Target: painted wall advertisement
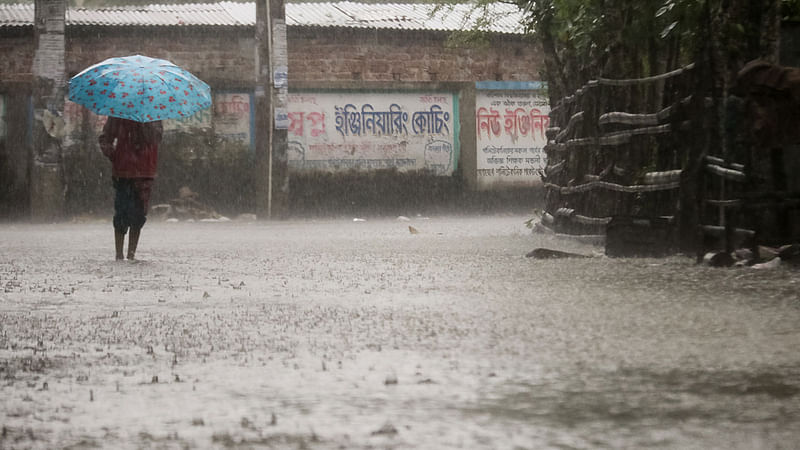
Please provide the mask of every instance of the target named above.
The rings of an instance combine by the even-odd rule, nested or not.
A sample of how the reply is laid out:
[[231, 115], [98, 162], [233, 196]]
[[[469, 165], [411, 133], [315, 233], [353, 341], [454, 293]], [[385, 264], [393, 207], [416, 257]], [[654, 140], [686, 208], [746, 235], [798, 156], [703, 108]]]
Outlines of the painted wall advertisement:
[[211, 108], [201, 110], [189, 117], [181, 119], [173, 119], [165, 121], [164, 126], [165, 131], [175, 131], [191, 132], [198, 129], [203, 130], [210, 130], [213, 126], [214, 134], [219, 138], [231, 142], [239, 142], [253, 148], [253, 136], [251, 132], [254, 112], [252, 105], [252, 95], [248, 93], [214, 93]]
[[245, 93], [219, 93], [214, 95], [213, 104], [213, 115], [214, 131], [217, 137], [230, 141], [236, 141], [247, 145], [254, 149], [254, 136], [251, 132], [254, 115], [253, 101], [251, 94]]
[[[310, 92], [288, 94], [288, 120], [289, 166], [294, 170], [320, 170], [324, 171], [369, 170], [395, 168], [402, 171], [427, 169], [438, 175], [452, 175], [457, 168], [458, 156], [458, 112], [457, 97], [451, 93], [397, 93]], [[248, 93], [214, 93], [213, 106], [184, 119], [163, 121], [165, 132], [195, 133], [212, 131], [217, 137], [230, 142], [240, 142], [254, 149], [254, 120], [253, 95]], [[80, 105], [67, 101], [65, 105], [68, 134], [78, 133], [84, 116], [96, 134], [101, 131], [106, 118], [89, 113]]]
[[457, 138], [458, 134], [457, 99], [452, 93], [395, 93], [309, 92], [289, 94], [289, 123], [288, 134], [290, 167], [295, 170], [345, 171], [350, 169], [363, 170], [395, 168], [401, 171], [428, 169], [438, 175], [451, 175], [456, 168], [458, 157]]
[[549, 103], [543, 91], [504, 90], [477, 91], [476, 98], [477, 167], [477, 179], [479, 188], [486, 188], [502, 186], [532, 186], [541, 185], [540, 171], [546, 166], [546, 156], [543, 149], [547, 142], [545, 131], [549, 126]]

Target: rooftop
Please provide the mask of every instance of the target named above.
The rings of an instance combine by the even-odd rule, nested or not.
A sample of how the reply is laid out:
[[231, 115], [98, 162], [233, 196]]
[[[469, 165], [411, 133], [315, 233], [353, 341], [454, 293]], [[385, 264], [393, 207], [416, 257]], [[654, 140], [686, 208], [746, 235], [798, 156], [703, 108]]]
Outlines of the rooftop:
[[[485, 10], [468, 3], [447, 5], [439, 8], [432, 4], [410, 3], [369, 4], [344, 1], [339, 2], [305, 3], [286, 3], [286, 22], [288, 26], [334, 27], [409, 30], [454, 31], [474, 29], [477, 22], [483, 24], [482, 30], [498, 33], [518, 34], [523, 32], [521, 12], [513, 4], [493, 3]], [[66, 26], [142, 26], [218, 26], [251, 27], [255, 25], [255, 2], [240, 3], [227, 1], [216, 3], [143, 5], [139, 6], [116, 6], [92, 8], [70, 7], [66, 14]], [[32, 26], [34, 19], [34, 5], [30, 3], [0, 4], [0, 28]]]

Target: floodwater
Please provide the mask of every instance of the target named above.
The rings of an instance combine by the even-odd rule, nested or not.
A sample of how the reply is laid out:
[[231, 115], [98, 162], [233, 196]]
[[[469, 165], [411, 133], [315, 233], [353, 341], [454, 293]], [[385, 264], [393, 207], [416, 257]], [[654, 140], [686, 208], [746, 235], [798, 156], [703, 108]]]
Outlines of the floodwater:
[[[714, 269], [695, 266], [691, 258], [608, 259], [600, 249], [529, 232], [523, 223], [529, 217], [507, 216], [240, 223], [148, 223], [143, 232], [137, 263], [114, 262], [111, 224], [0, 225], [0, 448], [299, 448], [318, 449], [413, 448], [518, 449], [565, 448], [800, 449], [800, 283], [797, 269]], [[532, 260], [523, 256], [537, 246], [597, 255], [588, 259]]]

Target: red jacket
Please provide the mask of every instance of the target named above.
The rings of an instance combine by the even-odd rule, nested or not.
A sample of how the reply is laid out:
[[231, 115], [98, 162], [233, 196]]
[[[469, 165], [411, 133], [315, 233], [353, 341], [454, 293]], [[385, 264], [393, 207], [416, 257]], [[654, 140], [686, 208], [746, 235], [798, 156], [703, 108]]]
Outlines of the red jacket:
[[119, 178], [154, 178], [157, 172], [158, 148], [162, 137], [163, 129], [161, 122], [142, 123], [114, 117], [109, 117], [98, 140], [101, 150], [112, 162], [112, 176]]

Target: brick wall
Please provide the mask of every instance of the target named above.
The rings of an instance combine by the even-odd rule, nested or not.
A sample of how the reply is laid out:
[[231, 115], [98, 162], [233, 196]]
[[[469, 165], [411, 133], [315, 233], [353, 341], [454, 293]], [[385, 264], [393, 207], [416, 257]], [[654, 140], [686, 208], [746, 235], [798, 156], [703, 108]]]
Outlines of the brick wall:
[[[302, 27], [294, 27], [288, 31], [290, 81], [344, 81], [353, 80], [387, 82], [469, 81], [488, 80], [537, 80], [542, 66], [541, 52], [537, 46], [518, 36], [496, 36], [483, 48], [451, 48], [446, 45], [447, 33]], [[72, 27], [67, 30], [67, 72], [70, 76], [90, 65], [109, 57], [139, 53], [168, 59], [186, 68], [214, 86], [250, 86], [254, 79], [254, 42], [252, 29], [236, 28], [124, 28]], [[33, 44], [32, 28], [25, 31], [4, 31], [0, 36], [0, 86], [12, 82], [29, 82]]]
[[252, 85], [254, 69], [253, 62], [254, 57], [253, 38], [246, 33], [244, 29], [204, 28], [167, 29], [162, 27], [150, 28], [117, 28], [113, 30], [85, 28], [74, 30], [68, 29], [67, 54], [67, 72], [71, 76], [88, 66], [113, 56], [123, 56], [137, 53], [169, 60], [193, 73], [214, 87], [223, 87], [227, 86], [248, 87]]
[[289, 71], [290, 81], [336, 81], [357, 80], [390, 82], [394, 81], [413, 82], [442, 81], [515, 80], [526, 81], [539, 79], [538, 72], [542, 66], [542, 58], [538, 47], [517, 36], [494, 37], [487, 48], [451, 48], [446, 45], [448, 34], [440, 32], [385, 31], [350, 29], [295, 28], [289, 30]]
[[21, 30], [13, 30], [4, 34], [0, 34], [0, 86], [20, 83], [29, 85], [32, 84], [32, 62], [34, 50], [34, 46], [33, 29], [31, 28], [24, 32]]

